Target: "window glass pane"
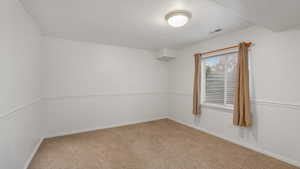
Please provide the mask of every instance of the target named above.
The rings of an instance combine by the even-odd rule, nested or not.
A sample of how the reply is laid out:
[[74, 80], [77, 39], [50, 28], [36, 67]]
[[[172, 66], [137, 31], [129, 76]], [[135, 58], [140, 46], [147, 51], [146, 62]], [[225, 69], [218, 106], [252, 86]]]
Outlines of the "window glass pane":
[[204, 103], [217, 104], [223, 106], [232, 106], [234, 103], [234, 97], [236, 82], [236, 69], [237, 57], [236, 53], [234, 54], [228, 54], [216, 57], [209, 58], [203, 59], [203, 71], [202, 78], [204, 87], [203, 88]]
[[224, 57], [215, 57], [213, 58], [205, 59], [205, 79], [206, 83], [205, 88], [206, 89], [205, 94], [205, 102], [208, 103], [219, 104], [224, 105], [224, 91], [225, 83], [224, 79], [225, 69], [225, 62]]
[[236, 69], [237, 59], [236, 55], [230, 55], [226, 57], [227, 61], [226, 62], [226, 90], [225, 97], [226, 102], [225, 104], [229, 105], [233, 105], [234, 103], [234, 95], [236, 83]]

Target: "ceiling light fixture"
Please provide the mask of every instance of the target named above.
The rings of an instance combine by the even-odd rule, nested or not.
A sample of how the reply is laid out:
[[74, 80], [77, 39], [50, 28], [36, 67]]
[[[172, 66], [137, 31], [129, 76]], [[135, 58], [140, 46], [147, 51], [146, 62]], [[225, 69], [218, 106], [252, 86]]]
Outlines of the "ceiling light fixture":
[[169, 25], [173, 27], [181, 27], [188, 23], [191, 18], [192, 14], [188, 12], [183, 10], [178, 10], [176, 11], [175, 11], [168, 13], [165, 17], [166, 20]]

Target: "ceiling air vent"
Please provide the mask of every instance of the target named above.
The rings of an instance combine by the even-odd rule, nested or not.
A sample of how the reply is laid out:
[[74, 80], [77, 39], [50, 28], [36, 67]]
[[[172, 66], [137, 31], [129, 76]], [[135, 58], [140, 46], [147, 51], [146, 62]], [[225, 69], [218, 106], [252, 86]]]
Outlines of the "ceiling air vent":
[[213, 34], [216, 33], [223, 31], [222, 30], [221, 28], [220, 28], [218, 28], [216, 29], [209, 33]]

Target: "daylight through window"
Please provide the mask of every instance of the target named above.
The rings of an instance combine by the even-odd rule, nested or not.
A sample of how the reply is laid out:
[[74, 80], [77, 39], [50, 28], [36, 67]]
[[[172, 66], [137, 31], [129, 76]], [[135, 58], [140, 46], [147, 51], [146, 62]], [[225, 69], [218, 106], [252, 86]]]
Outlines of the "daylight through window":
[[234, 100], [234, 93], [236, 81], [236, 69], [237, 57], [237, 53], [233, 53], [229, 54], [220, 55], [215, 57], [204, 58], [202, 64], [202, 95], [204, 104], [208, 104], [227, 107], [232, 109]]

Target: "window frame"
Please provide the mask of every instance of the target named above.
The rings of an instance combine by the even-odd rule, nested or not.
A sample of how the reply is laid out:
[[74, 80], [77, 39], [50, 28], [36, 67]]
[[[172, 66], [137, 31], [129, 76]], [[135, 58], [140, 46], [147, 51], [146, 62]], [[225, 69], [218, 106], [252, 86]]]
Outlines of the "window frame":
[[[205, 60], [215, 57], [221, 57], [225, 55], [233, 54], [237, 54], [239, 52], [235, 51], [231, 51], [231, 52], [222, 53], [214, 55], [210, 55], [205, 57], [202, 57], [201, 66], [201, 104], [204, 107], [221, 109], [226, 110], [232, 111], [234, 109], [234, 105], [228, 104], [226, 104], [227, 94], [227, 73], [229, 72], [225, 71], [224, 76], [224, 104], [222, 105], [218, 104], [210, 103], [205, 102], [206, 96], [206, 79], [205, 64]], [[227, 70], [227, 64], [225, 64], [225, 70]], [[238, 57], [237, 55], [236, 57]]]

